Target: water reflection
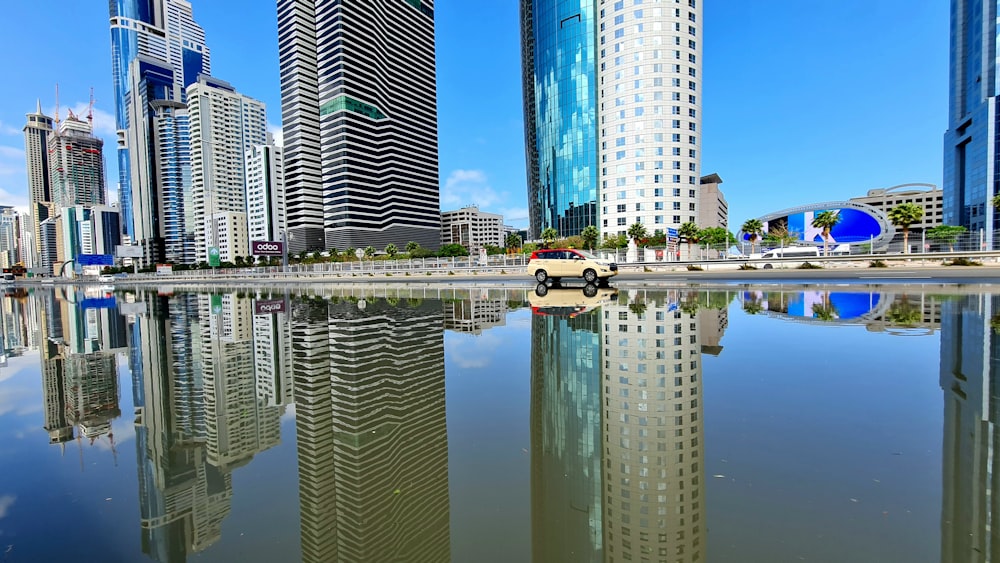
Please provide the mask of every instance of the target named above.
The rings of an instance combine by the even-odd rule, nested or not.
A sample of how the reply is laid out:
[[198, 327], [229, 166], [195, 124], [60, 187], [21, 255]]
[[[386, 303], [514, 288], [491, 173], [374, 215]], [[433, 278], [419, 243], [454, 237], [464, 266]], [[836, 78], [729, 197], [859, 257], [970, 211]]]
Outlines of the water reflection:
[[724, 342], [731, 315], [751, 315], [818, 326], [862, 326], [870, 332], [907, 335], [941, 332], [940, 385], [944, 395], [940, 561], [981, 561], [1000, 555], [993, 523], [997, 516], [995, 462], [999, 300], [986, 294], [944, 295], [912, 289], [752, 288], [585, 292], [579, 289], [439, 290], [366, 287], [306, 290], [291, 295], [243, 290], [218, 293], [111, 293], [73, 288], [5, 296], [0, 321], [3, 362], [37, 348], [40, 356], [44, 423], [50, 444], [104, 442], [118, 455], [111, 423], [122, 415], [118, 362], [127, 360], [133, 408], [141, 549], [153, 561], [183, 561], [220, 543], [236, 497], [258, 492], [233, 486], [233, 473], [282, 443], [282, 418], [294, 415], [298, 516], [298, 543], [303, 561], [449, 561], [454, 555], [451, 521], [457, 499], [449, 488], [449, 436], [446, 416], [445, 331], [474, 336], [505, 327], [510, 312], [529, 304], [530, 333], [522, 345], [530, 351], [530, 556], [533, 561], [705, 561], [710, 557], [708, 526], [714, 515], [707, 502], [705, 416], [720, 407], [703, 403], [704, 360], [728, 354]]

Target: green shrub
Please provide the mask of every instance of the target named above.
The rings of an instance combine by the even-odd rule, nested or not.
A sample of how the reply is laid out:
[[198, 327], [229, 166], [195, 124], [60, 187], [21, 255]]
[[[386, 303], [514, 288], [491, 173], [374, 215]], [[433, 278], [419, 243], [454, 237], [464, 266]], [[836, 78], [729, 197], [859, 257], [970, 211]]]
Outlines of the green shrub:
[[753, 265], [748, 263], [744, 263], [739, 266], [739, 270], [755, 270], [759, 269], [757, 267]]
[[869, 264], [869, 268], [887, 268], [888, 266], [883, 260], [878, 259], [871, 261]]
[[796, 268], [798, 269], [822, 269], [822, 266], [808, 262], [803, 263]]
[[950, 263], [946, 262], [945, 265], [952, 266], [982, 266], [982, 262], [975, 261], [965, 257], [960, 257], [952, 259]]
[[703, 269], [701, 266], [694, 264], [691, 264], [687, 265], [687, 270], [690, 271], [703, 271]]

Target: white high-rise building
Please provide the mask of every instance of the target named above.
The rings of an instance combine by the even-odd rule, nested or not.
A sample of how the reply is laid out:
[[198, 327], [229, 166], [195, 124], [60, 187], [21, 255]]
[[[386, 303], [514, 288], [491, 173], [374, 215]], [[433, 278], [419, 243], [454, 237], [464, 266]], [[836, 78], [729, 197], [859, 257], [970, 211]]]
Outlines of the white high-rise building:
[[39, 99], [35, 113], [26, 114], [26, 123], [23, 129], [25, 140], [25, 156], [27, 171], [31, 222], [33, 231], [33, 243], [30, 254], [32, 263], [36, 262], [41, 251], [39, 229], [41, 222], [48, 218], [51, 205], [51, 196], [49, 172], [48, 139], [53, 133], [53, 119], [43, 114]]
[[537, 237], [544, 228], [553, 227], [563, 236], [579, 235], [584, 227], [596, 224], [604, 235], [625, 234], [631, 224], [642, 223], [650, 233], [698, 221], [701, 133], [702, 6], [699, 0], [637, 2], [633, 0], [571, 0], [555, 3], [544, 0], [521, 0], [522, 46], [531, 235]]
[[252, 146], [245, 154], [246, 194], [248, 231], [249, 241], [273, 241], [280, 240], [286, 227], [283, 158], [282, 148], [275, 145], [272, 136], [268, 132], [266, 143]]
[[[227, 82], [203, 76], [187, 90], [188, 117], [190, 122], [192, 203], [195, 225], [194, 229], [196, 254], [198, 262], [208, 262], [208, 248], [219, 245], [220, 234], [212, 229], [217, 225], [228, 225], [230, 220], [210, 221], [211, 217], [220, 218], [222, 213], [239, 214], [244, 222], [242, 242], [246, 247], [233, 246], [227, 250], [231, 256], [245, 256], [249, 254], [249, 242], [246, 238], [246, 196], [245, 155], [252, 147], [266, 143], [266, 122], [265, 105], [259, 101], [240, 94]], [[239, 242], [237, 238], [230, 237], [230, 243], [235, 245]]]

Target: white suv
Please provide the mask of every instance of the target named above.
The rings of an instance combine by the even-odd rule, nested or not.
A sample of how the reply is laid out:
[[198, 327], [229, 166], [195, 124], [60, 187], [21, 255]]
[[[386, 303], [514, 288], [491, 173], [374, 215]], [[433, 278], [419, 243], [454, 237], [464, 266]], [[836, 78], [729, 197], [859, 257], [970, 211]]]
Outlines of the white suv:
[[618, 274], [618, 267], [615, 263], [606, 261], [588, 252], [574, 249], [544, 249], [533, 252], [527, 266], [527, 272], [540, 283], [544, 283], [551, 278], [553, 283], [558, 283], [561, 278], [566, 277], [582, 278], [589, 284], [606, 283], [608, 279]]

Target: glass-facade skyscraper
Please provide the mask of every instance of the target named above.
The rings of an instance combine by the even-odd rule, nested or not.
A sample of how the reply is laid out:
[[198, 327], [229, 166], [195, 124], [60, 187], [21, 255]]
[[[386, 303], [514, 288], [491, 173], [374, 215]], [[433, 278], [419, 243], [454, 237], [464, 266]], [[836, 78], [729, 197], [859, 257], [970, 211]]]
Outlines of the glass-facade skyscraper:
[[579, 0], [521, 0], [522, 57], [530, 236], [537, 239], [544, 228], [555, 228], [561, 236], [578, 235], [588, 225], [597, 226], [604, 235], [625, 234], [631, 224], [642, 223], [650, 233], [697, 221], [699, 205], [701, 102], [701, 1], [691, 0], [671, 4], [624, 0], [611, 1]]
[[983, 230], [987, 235], [983, 241], [996, 248], [995, 228], [996, 214], [989, 201], [996, 194], [1000, 175], [996, 161], [998, 136], [997, 126], [998, 92], [997, 62], [998, 2], [994, 0], [952, 0], [949, 84], [949, 126], [944, 138], [944, 168], [943, 172], [944, 224], [964, 226], [971, 231]]
[[[176, 119], [173, 107], [152, 103], [158, 101], [186, 103], [185, 88], [196, 80], [200, 74], [210, 75], [210, 55], [202, 29], [194, 21], [191, 3], [186, 0], [111, 0], [109, 4], [112, 47], [112, 65], [118, 134], [119, 196], [124, 231], [133, 243], [144, 246], [144, 263], [166, 260], [166, 246], [177, 249], [185, 233], [171, 231], [180, 228], [175, 220], [163, 221], [161, 216], [168, 202], [178, 202], [176, 181], [185, 179], [168, 171], [189, 157], [170, 152], [179, 145], [166, 139], [161, 147], [159, 135], [164, 126], [158, 109], [169, 108], [167, 122], [183, 127], [171, 131], [170, 137], [184, 136], [184, 118]], [[161, 182], [161, 173], [168, 176]]]

